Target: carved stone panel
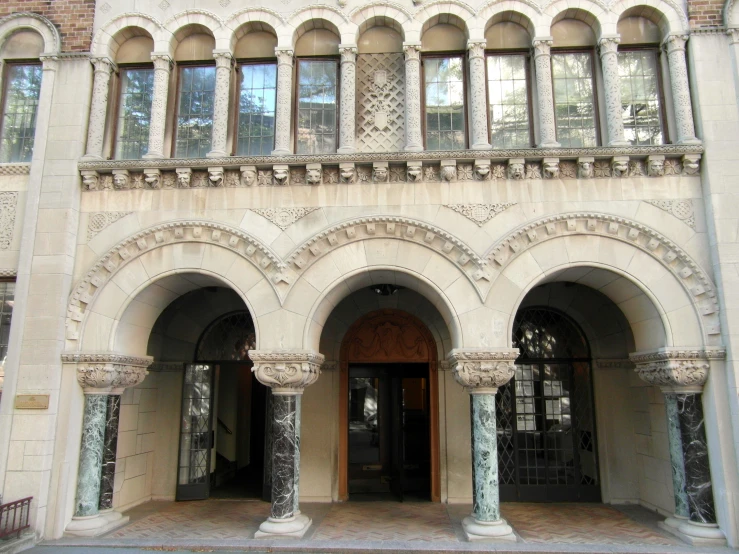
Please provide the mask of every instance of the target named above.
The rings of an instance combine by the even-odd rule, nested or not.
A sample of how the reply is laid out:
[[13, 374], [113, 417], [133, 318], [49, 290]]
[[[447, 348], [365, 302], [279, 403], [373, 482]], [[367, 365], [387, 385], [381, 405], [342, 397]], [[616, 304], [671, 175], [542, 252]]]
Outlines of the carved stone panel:
[[396, 310], [381, 310], [369, 314], [355, 323], [346, 334], [342, 346], [342, 360], [348, 362], [386, 362], [390, 363], [409, 362], [427, 362], [433, 357], [429, 346], [433, 344], [433, 340], [424, 325], [411, 316]]
[[2, 192], [0, 195], [0, 249], [5, 250], [9, 249], [12, 241], [16, 218], [16, 208], [18, 197], [18, 192]]
[[404, 115], [405, 111], [404, 82], [404, 55], [399, 53], [392, 54], [367, 54], [359, 55], [357, 61], [357, 93], [356, 97], [357, 133], [357, 150], [363, 152], [377, 152], [402, 151], [405, 145]]

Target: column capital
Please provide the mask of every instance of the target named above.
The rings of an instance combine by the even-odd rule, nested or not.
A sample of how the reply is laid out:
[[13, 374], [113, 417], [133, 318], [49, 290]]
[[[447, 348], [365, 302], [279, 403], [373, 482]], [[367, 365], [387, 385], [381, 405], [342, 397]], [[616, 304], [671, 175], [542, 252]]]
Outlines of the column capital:
[[90, 60], [94, 68], [95, 72], [103, 72], [109, 74], [113, 71], [118, 69], [116, 65], [110, 58], [106, 57], [95, 57]]
[[677, 34], [670, 34], [666, 36], [661, 45], [667, 50], [668, 54], [673, 52], [677, 50], [685, 51], [686, 44], [689, 38], [689, 35], [676, 33]]
[[173, 61], [171, 57], [168, 53], [157, 52], [153, 52], [150, 56], [156, 70], [163, 70], [170, 71], [173, 64]]
[[704, 348], [700, 347], [695, 349], [685, 348], [662, 348], [652, 351], [632, 353], [629, 358], [636, 365], [635, 370], [641, 379], [650, 384], [661, 387], [664, 392], [691, 393], [700, 393], [707, 379], [711, 360], [723, 360], [726, 356], [726, 350], [719, 348]]
[[739, 28], [730, 28], [726, 30], [726, 34], [729, 36], [731, 45], [739, 43]]
[[292, 65], [293, 61], [294, 54], [294, 50], [292, 48], [280, 47], [276, 47], [275, 50], [275, 55], [277, 58], [279, 64], [287, 64]]
[[620, 42], [620, 35], [602, 35], [598, 42], [601, 57], [602, 56], [612, 53], [617, 53], [618, 46]]
[[420, 54], [422, 46], [421, 42], [403, 42], [403, 53], [404, 51], [406, 61], [411, 60], [420, 60]]
[[124, 389], [135, 386], [142, 382], [148, 373], [147, 369], [154, 359], [148, 356], [144, 357], [129, 356], [124, 354], [108, 352], [100, 353], [91, 353], [75, 352], [62, 354], [62, 362], [76, 364], [77, 374], [77, 379], [85, 394], [121, 394]]
[[320, 375], [320, 368], [324, 361], [324, 355], [310, 350], [250, 350], [249, 355], [254, 364], [252, 371], [259, 382], [271, 388], [276, 395], [300, 395], [306, 387], [314, 383]]
[[356, 56], [358, 52], [357, 44], [339, 44], [339, 51], [341, 58], [341, 62], [342, 64], [347, 62], [352, 63], [356, 63]]
[[230, 67], [233, 60], [233, 56], [231, 50], [221, 49], [213, 49], [213, 57], [216, 63], [216, 67]]
[[38, 57], [42, 63], [42, 71], [57, 71], [59, 62], [59, 57], [54, 55], [42, 55]]
[[469, 51], [469, 55], [470, 59], [475, 58], [484, 58], [485, 50], [487, 45], [487, 41], [483, 39], [469, 39], [467, 42], [467, 50]]
[[549, 56], [551, 47], [553, 44], [553, 37], [549, 36], [544, 36], [540, 37], [536, 37], [532, 40], [532, 44], [534, 51], [534, 58], [541, 56]]
[[454, 349], [448, 354], [447, 358], [451, 366], [455, 380], [471, 394], [495, 394], [500, 386], [504, 385], [515, 375], [515, 361], [519, 355], [519, 350], [514, 348], [471, 348], [469, 349]]

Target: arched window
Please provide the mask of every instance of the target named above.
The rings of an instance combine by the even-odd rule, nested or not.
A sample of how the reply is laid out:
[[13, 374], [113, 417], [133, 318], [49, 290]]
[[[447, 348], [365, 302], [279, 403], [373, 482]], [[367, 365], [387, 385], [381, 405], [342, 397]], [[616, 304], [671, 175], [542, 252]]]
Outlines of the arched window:
[[213, 322], [203, 333], [197, 345], [195, 357], [195, 362], [236, 361], [245, 361], [249, 362], [248, 351], [256, 348], [256, 341], [253, 321], [249, 312], [242, 310], [225, 315]]

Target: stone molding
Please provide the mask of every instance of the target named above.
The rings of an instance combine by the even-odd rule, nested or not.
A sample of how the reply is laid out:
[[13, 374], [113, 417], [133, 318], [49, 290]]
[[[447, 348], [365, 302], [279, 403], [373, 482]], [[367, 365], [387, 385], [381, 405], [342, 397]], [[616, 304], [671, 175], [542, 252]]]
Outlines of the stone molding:
[[584, 234], [611, 238], [631, 245], [646, 253], [675, 275], [686, 291], [702, 321], [702, 330], [705, 336], [720, 334], [719, 305], [716, 288], [707, 274], [683, 249], [670, 239], [647, 226], [620, 216], [594, 212], [576, 212], [548, 216], [523, 225], [512, 233], [496, 242], [485, 254], [485, 259], [496, 269], [502, 269], [530, 247], [558, 237]]
[[634, 353], [630, 354], [630, 360], [636, 365], [635, 370], [641, 379], [651, 385], [659, 386], [667, 392], [700, 393], [708, 377], [711, 360], [724, 360], [727, 352], [721, 348], [711, 349], [698, 348], [694, 349], [662, 348], [654, 351]]
[[261, 350], [250, 350], [248, 354], [254, 364], [251, 370], [259, 382], [271, 388], [274, 395], [300, 395], [306, 387], [314, 383], [320, 375], [324, 358], [322, 354], [309, 350], [277, 350], [273, 351]]
[[133, 213], [134, 212], [97, 212], [89, 214], [87, 230], [87, 237], [88, 241], [95, 237], [100, 232], [115, 222]]
[[124, 389], [135, 386], [142, 382], [148, 373], [147, 369], [153, 361], [153, 357], [137, 357], [116, 353], [78, 353], [62, 353], [62, 362], [76, 364], [78, 382], [83, 389], [85, 394], [121, 394]]
[[517, 204], [514, 202], [508, 203], [482, 204], [445, 204], [444, 206], [457, 212], [472, 221], [477, 225], [481, 227], [500, 213]]
[[319, 209], [318, 207], [300, 208], [279, 208], [253, 209], [254, 212], [267, 219], [272, 223], [277, 226], [283, 231], [298, 220]]
[[495, 394], [499, 387], [507, 383], [515, 375], [515, 361], [520, 355], [519, 350], [514, 348], [481, 348], [479, 349], [454, 349], [448, 354], [447, 359], [451, 367], [455, 380], [471, 394]]
[[11, 175], [29, 175], [30, 171], [31, 163], [2, 163], [0, 166], [0, 176]]

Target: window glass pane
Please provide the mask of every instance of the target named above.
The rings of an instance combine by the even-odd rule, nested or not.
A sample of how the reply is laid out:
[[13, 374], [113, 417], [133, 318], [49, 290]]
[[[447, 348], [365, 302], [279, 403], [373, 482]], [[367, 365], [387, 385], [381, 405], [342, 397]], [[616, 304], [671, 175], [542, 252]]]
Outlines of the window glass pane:
[[564, 147], [596, 147], [595, 116], [591, 54], [587, 52], [581, 53], [565, 53], [552, 55], [552, 72], [555, 108], [555, 117], [557, 129], [557, 140]]
[[30, 162], [32, 157], [36, 118], [42, 72], [42, 67], [38, 65], [27, 65], [9, 64], [6, 75], [4, 108], [0, 125], [1, 130], [0, 139], [0, 162]]
[[337, 98], [337, 60], [299, 60], [298, 105], [297, 154], [319, 154], [336, 152], [337, 130], [336, 120]]
[[179, 93], [175, 157], [182, 158], [202, 158], [210, 151], [212, 134], [215, 84], [215, 67], [211, 66], [180, 68], [180, 89]]
[[426, 130], [426, 150], [457, 150], [465, 148], [464, 88], [463, 59], [458, 56], [448, 58], [429, 58], [424, 60]]
[[663, 134], [660, 113], [660, 92], [658, 86], [658, 75], [657, 53], [651, 50], [618, 52], [619, 72], [621, 87], [622, 110], [626, 140], [635, 145], [656, 145], [663, 144]]
[[141, 159], [148, 151], [149, 128], [150, 124], [154, 70], [148, 69], [135, 69], [121, 70], [121, 87], [116, 134], [115, 159]]
[[276, 64], [264, 64], [242, 65], [242, 77], [239, 100], [239, 120], [237, 134], [237, 155], [247, 156], [254, 155], [269, 155], [273, 149], [274, 143], [274, 126], [276, 95]]
[[494, 148], [515, 148], [531, 146], [526, 67], [526, 55], [492, 55], [487, 57], [487, 68], [491, 133], [491, 143]]
[[10, 327], [14, 302], [15, 283], [9, 282], [0, 282], [0, 373], [3, 373], [8, 349]]

